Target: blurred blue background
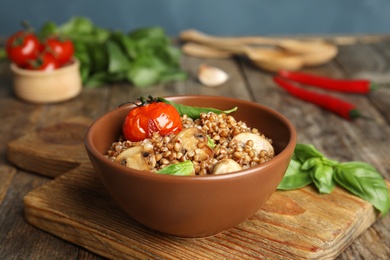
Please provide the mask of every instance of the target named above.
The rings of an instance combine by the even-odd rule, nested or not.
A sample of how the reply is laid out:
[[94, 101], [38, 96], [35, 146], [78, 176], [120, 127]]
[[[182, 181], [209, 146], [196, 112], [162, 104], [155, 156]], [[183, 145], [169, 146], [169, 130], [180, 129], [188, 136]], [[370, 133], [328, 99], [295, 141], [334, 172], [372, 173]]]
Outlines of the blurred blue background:
[[89, 17], [96, 25], [109, 29], [118, 29], [124, 31], [129, 31], [141, 27], [158, 25], [164, 27], [170, 36], [176, 36], [182, 30], [193, 28], [215, 35], [267, 35], [290, 34], [352, 34], [369, 33], [373, 34], [390, 32], [390, 0], [244, 0], [64, 0], [0, 0], [0, 36], [7, 36], [19, 29], [21, 20], [27, 20], [37, 29], [45, 22], [49, 20], [59, 24], [66, 22], [73, 16], [77, 15]]

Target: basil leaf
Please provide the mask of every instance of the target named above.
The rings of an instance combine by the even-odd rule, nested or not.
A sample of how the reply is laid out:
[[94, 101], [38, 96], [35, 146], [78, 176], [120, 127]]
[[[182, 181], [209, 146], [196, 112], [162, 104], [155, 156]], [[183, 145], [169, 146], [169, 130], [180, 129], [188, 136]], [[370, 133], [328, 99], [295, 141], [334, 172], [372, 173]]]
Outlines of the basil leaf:
[[155, 26], [151, 26], [153, 27], [148, 27], [137, 29], [129, 33], [129, 37], [135, 40], [137, 40], [148, 39], [149, 41], [152, 39], [156, 39], [158, 40], [163, 39], [166, 37], [164, 29], [161, 27]]
[[4, 48], [0, 48], [0, 60], [6, 59], [8, 57], [6, 53], [6, 50]]
[[193, 163], [189, 160], [175, 164], [172, 164], [164, 168], [159, 170], [157, 173], [160, 174], [164, 174], [180, 176], [187, 176], [193, 174], [195, 170], [194, 167]]
[[108, 60], [109, 60], [108, 65], [108, 69], [109, 73], [113, 73], [127, 71], [130, 69], [130, 63], [123, 52], [118, 44], [113, 41], [109, 41], [107, 42]]
[[228, 114], [233, 112], [237, 110], [237, 106], [229, 110], [221, 110], [213, 108], [197, 107], [184, 105], [175, 103], [161, 97], [158, 97], [158, 100], [163, 102], [169, 104], [173, 105], [178, 111], [180, 115], [184, 115], [185, 114], [189, 117], [193, 119], [199, 118], [201, 113], [204, 113], [213, 112], [217, 114], [225, 113]]
[[296, 146], [294, 152], [295, 155], [297, 159], [303, 163], [304, 162], [308, 159], [314, 157], [318, 157], [322, 158], [323, 156], [313, 145], [307, 144], [296, 144]]
[[301, 164], [299, 161], [292, 159], [290, 162], [289, 166], [281, 182], [278, 186], [277, 189], [281, 190], [285, 190], [298, 189], [308, 185], [312, 182], [311, 176], [310, 176], [309, 172], [301, 169]]
[[110, 77], [111, 76], [107, 73], [103, 71], [104, 72], [100, 72], [92, 74], [86, 79], [85, 86], [88, 87], [92, 88], [100, 86], [106, 82], [107, 82]]
[[142, 67], [134, 67], [134, 68], [130, 70], [127, 74], [127, 79], [131, 82], [137, 87], [145, 87], [158, 83], [159, 78], [160, 74], [159, 71], [156, 70], [152, 68]]
[[[381, 212], [383, 216], [387, 215], [390, 209], [390, 201], [388, 188], [382, 176], [377, 172], [375, 168], [368, 164], [363, 162], [353, 162], [341, 163], [327, 158], [314, 148], [314, 146], [305, 144], [297, 144], [288, 169], [278, 189], [291, 189], [303, 187], [305, 183], [305, 177], [308, 185], [312, 180], [320, 193], [331, 193], [337, 183], [353, 194], [366, 200], [372, 204], [375, 208]], [[300, 187], [299, 183], [303, 184]]]
[[311, 157], [313, 158], [310, 158], [305, 161], [304, 162], [301, 167], [302, 167], [303, 170], [309, 170], [317, 166], [318, 165], [322, 164], [321, 158], [315, 157]]
[[129, 59], [134, 59], [137, 57], [136, 42], [128, 37], [128, 36], [121, 32], [114, 32], [110, 34], [110, 39], [116, 42], [122, 49], [127, 55]]
[[[102, 28], [97, 26], [87, 17], [79, 16], [75, 16], [66, 22], [58, 26], [53, 22], [46, 22], [40, 31], [40, 36], [47, 36], [58, 33], [60, 35], [71, 39], [75, 47], [75, 55], [80, 61], [80, 70], [83, 84], [87, 86], [98, 86], [116, 83], [129, 82], [136, 86], [143, 87], [173, 81], [181, 81], [187, 79], [188, 73], [181, 68], [180, 58], [182, 53], [180, 49], [172, 45], [172, 42], [162, 27], [155, 27], [143, 28], [126, 33]], [[4, 56], [5, 52], [0, 51], [0, 58]], [[82, 49], [79, 45], [83, 45]]]
[[93, 22], [89, 19], [90, 18], [80, 16], [77, 16], [73, 17], [67, 22], [59, 27], [58, 29], [61, 34], [70, 35], [77, 35], [79, 36], [89, 34], [93, 32], [94, 28]]
[[334, 160], [329, 159], [325, 157], [322, 157], [321, 159], [323, 164], [326, 165], [331, 166], [335, 166], [339, 164], [339, 162]]
[[311, 176], [314, 183], [320, 193], [326, 194], [330, 193], [334, 190], [335, 186], [335, 183], [333, 179], [333, 171], [334, 173], [333, 167], [327, 165], [319, 164], [315, 166], [314, 171], [311, 171]]
[[108, 54], [106, 50], [106, 46], [104, 44], [96, 43], [93, 47], [89, 48], [87, 53], [85, 54], [89, 55], [90, 59], [90, 63], [89, 65], [92, 72], [97, 72], [101, 73], [102, 72], [106, 73], [106, 70], [108, 66]]
[[371, 203], [373, 206], [381, 212], [383, 216], [387, 215], [390, 209], [390, 204], [389, 191], [386, 183], [383, 178], [376, 169], [372, 166], [366, 163], [362, 162], [345, 162], [347, 163], [342, 163], [336, 166], [334, 178], [337, 183], [352, 193]]
[[44, 39], [50, 36], [54, 35], [58, 33], [57, 29], [57, 25], [53, 22], [52, 21], [48, 21], [43, 24], [40, 30], [39, 35], [42, 39]]

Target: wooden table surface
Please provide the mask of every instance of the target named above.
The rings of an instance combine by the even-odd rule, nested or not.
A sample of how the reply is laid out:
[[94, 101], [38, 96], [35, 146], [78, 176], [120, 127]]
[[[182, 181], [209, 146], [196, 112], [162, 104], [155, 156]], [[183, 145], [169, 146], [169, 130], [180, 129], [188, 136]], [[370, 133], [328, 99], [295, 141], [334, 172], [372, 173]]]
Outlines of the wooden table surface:
[[[101, 259], [101, 257], [75, 245], [58, 238], [27, 223], [24, 218], [23, 198], [27, 193], [51, 180], [50, 178], [27, 172], [17, 168], [6, 160], [6, 144], [32, 131], [74, 116], [84, 116], [94, 119], [125, 102], [134, 100], [142, 95], [164, 96], [169, 95], [198, 94], [234, 97], [260, 103], [279, 111], [292, 121], [298, 131], [298, 142], [310, 143], [330, 158], [341, 161], [362, 161], [372, 164], [386, 179], [390, 180], [390, 46], [389, 37], [384, 37], [381, 41], [373, 43], [358, 43], [340, 46], [337, 58], [325, 65], [303, 70], [307, 72], [342, 78], [368, 78], [383, 87], [366, 96], [335, 93], [334, 94], [356, 104], [371, 120], [361, 119], [351, 122], [312, 105], [296, 99], [277, 87], [272, 80], [272, 73], [259, 70], [242, 59], [205, 59], [183, 56], [182, 67], [190, 73], [187, 81], [154, 86], [146, 88], [138, 88], [128, 85], [114, 85], [91, 89], [85, 88], [77, 98], [60, 104], [39, 105], [29, 104], [17, 99], [12, 92], [12, 79], [8, 62], [0, 62], [0, 244], [0, 259]], [[340, 255], [337, 259], [388, 259], [390, 255], [390, 215], [379, 220], [358, 238]], [[230, 80], [222, 86], [215, 88], [203, 87], [196, 79], [197, 68], [202, 63], [214, 65], [228, 72]]]

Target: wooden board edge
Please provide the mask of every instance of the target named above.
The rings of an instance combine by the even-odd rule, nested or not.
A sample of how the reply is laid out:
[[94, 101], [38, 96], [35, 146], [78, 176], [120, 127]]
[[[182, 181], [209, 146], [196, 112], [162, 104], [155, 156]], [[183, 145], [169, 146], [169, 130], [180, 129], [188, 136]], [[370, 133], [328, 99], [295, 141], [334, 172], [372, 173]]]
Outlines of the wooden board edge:
[[[87, 128], [93, 121], [92, 119], [82, 116], [74, 116], [56, 123], [45, 126], [40, 129], [31, 132], [7, 143], [6, 157], [8, 161], [15, 166], [26, 171], [54, 178], [67, 172], [77, 167], [83, 163], [89, 162], [89, 159], [85, 150], [83, 142], [76, 146], [72, 145], [66, 150], [69, 156], [64, 156], [63, 152], [56, 153], [52, 151], [61, 150], [61, 144], [57, 144], [47, 143], [37, 137], [39, 131], [43, 131], [46, 129], [50, 129], [63, 124], [79, 124]], [[72, 150], [76, 148], [78, 152], [72, 157], [68, 150]], [[46, 151], [44, 145], [48, 145], [50, 146]], [[42, 146], [42, 150], [36, 150], [41, 146]], [[39, 142], [35, 141], [34, 136]]]
[[[47, 185], [67, 177], [68, 176], [64, 175], [32, 191], [24, 197], [25, 215], [27, 222], [45, 231], [72, 243], [76, 244], [88, 250], [105, 257], [125, 258], [134, 257], [144, 258], [148, 254], [139, 248], [133, 248], [127, 244], [121, 244], [114, 240], [123, 235], [116, 231], [104, 232], [95, 226], [88, 223], [84, 223], [70, 219], [64, 214], [58, 211], [52, 210], [47, 207], [43, 210], [50, 211], [45, 213], [39, 206], [30, 203], [30, 197], [39, 197], [40, 191]], [[295, 257], [322, 258], [326, 257], [331, 259], [335, 258], [351, 244], [359, 236], [379, 218], [379, 214], [376, 214], [372, 205], [365, 201], [364, 211], [368, 214], [361, 222], [355, 223], [349, 232], [340, 236], [332, 243], [318, 251], [314, 252], [307, 252], [304, 256], [295, 255]], [[109, 252], [101, 249], [105, 247], [108, 251], [109, 246]], [[388, 187], [390, 187], [390, 183], [387, 182]]]
[[107, 236], [104, 236], [102, 232], [97, 232], [87, 226], [83, 226], [81, 223], [67, 219], [66, 216], [62, 215], [57, 212], [51, 212], [51, 215], [56, 215], [56, 219], [47, 217], [50, 214], [42, 214], [42, 209], [38, 209], [29, 204], [28, 197], [24, 200], [25, 206], [25, 218], [28, 223], [42, 230], [74, 244], [82, 247], [92, 252], [107, 258], [128, 259], [133, 257], [140, 257], [135, 255], [126, 255], [123, 251], [115, 250], [115, 248], [122, 245], [109, 246], [116, 242]]

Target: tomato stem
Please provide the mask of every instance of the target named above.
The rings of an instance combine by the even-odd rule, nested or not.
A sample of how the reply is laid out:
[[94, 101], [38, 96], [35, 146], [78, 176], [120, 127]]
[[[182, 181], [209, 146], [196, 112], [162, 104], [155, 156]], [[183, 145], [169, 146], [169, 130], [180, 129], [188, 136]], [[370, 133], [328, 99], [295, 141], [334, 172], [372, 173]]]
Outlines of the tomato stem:
[[[138, 100], [134, 102], [129, 101], [129, 102], [122, 103], [122, 104], [118, 106], [120, 107], [126, 104], [133, 104], [139, 107], [145, 106], [152, 103], [164, 102], [160, 100], [157, 98], [153, 98], [150, 94], [147, 98], [143, 96], [142, 96], [136, 99]], [[137, 102], [138, 101], [140, 102]]]
[[28, 21], [24, 20], [21, 22], [21, 25], [25, 31], [33, 33], [34, 31], [34, 29]]
[[153, 103], [162, 102], [157, 99], [159, 98], [154, 98], [150, 95], [146, 98], [143, 96], [142, 96], [136, 100], [138, 100], [142, 103], [139, 105], [136, 106], [143, 106]]

